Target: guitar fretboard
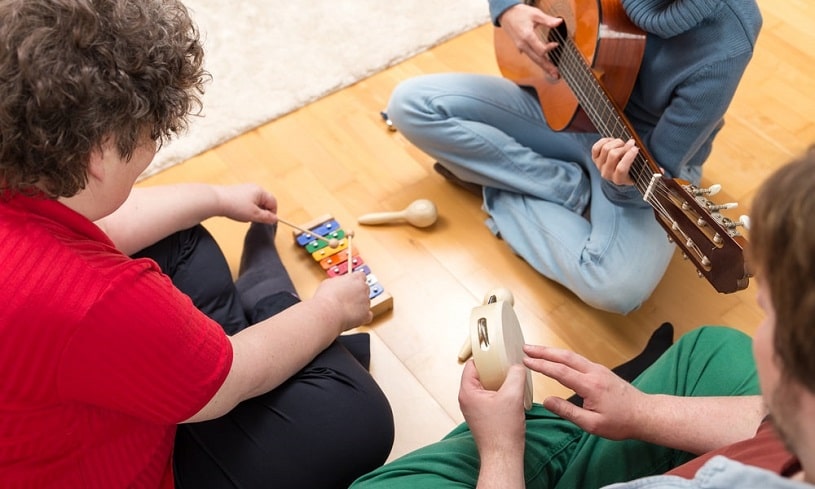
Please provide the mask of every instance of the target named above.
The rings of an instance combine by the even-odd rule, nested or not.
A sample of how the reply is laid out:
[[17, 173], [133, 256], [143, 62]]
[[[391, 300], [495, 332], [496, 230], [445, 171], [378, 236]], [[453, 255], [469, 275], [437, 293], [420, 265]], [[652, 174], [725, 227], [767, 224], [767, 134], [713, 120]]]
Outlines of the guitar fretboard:
[[[590, 67], [572, 39], [565, 36], [561, 30], [555, 29], [550, 32], [551, 40], [558, 42], [559, 46], [550, 53], [551, 59], [574, 94], [589, 119], [601, 135], [626, 141], [632, 139], [636, 141], [638, 147], [642, 148], [642, 143], [634, 132], [620, 109], [613, 101]], [[641, 150], [632, 165], [630, 175], [645, 200], [651, 202], [650, 197], [658, 180], [662, 175], [657, 166], [648, 160]]]

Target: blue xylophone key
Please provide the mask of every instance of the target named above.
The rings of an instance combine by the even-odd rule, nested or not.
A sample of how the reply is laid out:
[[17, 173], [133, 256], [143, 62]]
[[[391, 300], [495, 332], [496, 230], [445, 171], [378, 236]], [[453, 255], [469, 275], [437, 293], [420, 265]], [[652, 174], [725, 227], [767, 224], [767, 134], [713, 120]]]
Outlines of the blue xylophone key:
[[370, 290], [369, 299], [373, 299], [378, 296], [382, 294], [384, 292], [384, 288], [377, 282], [370, 285]]
[[[340, 229], [339, 223], [335, 219], [331, 219], [320, 224], [308, 230], [312, 233], [318, 236], [325, 236], [332, 232], [336, 231]], [[314, 237], [310, 234], [302, 233], [297, 236], [296, 240], [299, 245], [304, 247], [310, 242], [314, 241]]]

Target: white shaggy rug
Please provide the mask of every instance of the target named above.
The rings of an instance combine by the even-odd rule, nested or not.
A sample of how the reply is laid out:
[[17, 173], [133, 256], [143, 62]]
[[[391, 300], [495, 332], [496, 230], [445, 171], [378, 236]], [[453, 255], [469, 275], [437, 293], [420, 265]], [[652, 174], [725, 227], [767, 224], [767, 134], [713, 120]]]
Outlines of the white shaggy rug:
[[204, 117], [193, 117], [188, 131], [162, 148], [142, 177], [156, 173], [337, 90], [345, 87], [412, 56], [456, 35], [488, 22], [487, 0], [335, 0], [330, 2], [323, 0], [185, 0], [200, 29], [204, 42], [206, 67], [213, 77], [204, 96]]

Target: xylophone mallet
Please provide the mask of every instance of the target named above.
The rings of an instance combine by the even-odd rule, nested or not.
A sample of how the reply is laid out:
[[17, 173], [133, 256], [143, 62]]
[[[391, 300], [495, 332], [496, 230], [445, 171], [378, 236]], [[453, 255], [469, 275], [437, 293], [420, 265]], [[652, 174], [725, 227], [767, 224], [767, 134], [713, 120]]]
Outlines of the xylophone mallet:
[[[310, 231], [306, 230], [283, 219], [278, 216], [277, 221], [289, 226], [303, 233], [316, 239], [327, 243], [330, 248], [334, 249], [339, 246], [339, 242], [337, 239], [333, 238], [329, 240], [321, 236], [317, 235]], [[350, 238], [349, 240], [349, 250], [350, 248]], [[349, 254], [350, 257], [350, 251]]]
[[349, 274], [352, 272], [353, 268], [352, 244], [352, 238], [354, 235], [354, 231], [349, 231], [346, 235], [348, 245], [346, 250], [347, 254], [347, 273]]

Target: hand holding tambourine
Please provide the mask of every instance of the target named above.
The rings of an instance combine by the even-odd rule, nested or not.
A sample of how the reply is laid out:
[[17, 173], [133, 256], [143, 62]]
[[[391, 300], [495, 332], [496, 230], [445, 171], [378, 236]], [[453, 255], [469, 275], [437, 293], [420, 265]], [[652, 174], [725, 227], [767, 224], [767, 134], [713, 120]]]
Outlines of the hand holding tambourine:
[[[523, 347], [525, 343], [522, 331], [513, 307], [514, 301], [511, 293], [507, 289], [497, 288], [489, 292], [485, 297], [482, 305], [474, 308], [470, 316], [470, 336], [463, 346], [459, 354], [459, 361], [464, 362], [472, 354], [482, 385], [488, 390], [498, 390], [504, 382], [510, 366], [514, 364], [522, 364], [524, 356]], [[530, 409], [532, 404], [533, 390], [531, 372], [527, 369], [524, 409]]]

